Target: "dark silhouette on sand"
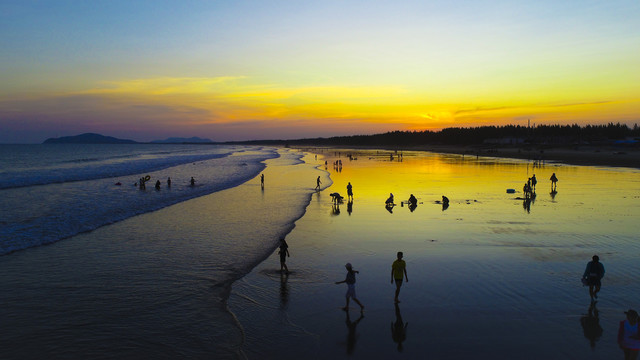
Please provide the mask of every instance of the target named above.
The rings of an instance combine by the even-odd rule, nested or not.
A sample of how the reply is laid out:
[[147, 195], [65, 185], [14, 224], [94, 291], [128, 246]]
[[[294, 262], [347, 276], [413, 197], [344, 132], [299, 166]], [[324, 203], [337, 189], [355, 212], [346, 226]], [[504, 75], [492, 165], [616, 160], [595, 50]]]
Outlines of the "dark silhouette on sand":
[[397, 252], [397, 259], [392, 263], [391, 274], [391, 281], [392, 285], [395, 281], [396, 288], [394, 300], [395, 304], [400, 302], [399, 297], [400, 290], [404, 280], [408, 281], [408, 277], [406, 269], [406, 263], [403, 259], [403, 252]]
[[283, 272], [283, 271], [287, 274], [289, 273], [288, 266], [287, 268], [286, 261], [286, 257], [290, 257], [290, 254], [288, 250], [288, 245], [285, 240], [284, 238], [280, 238], [281, 242], [278, 253], [280, 256], [280, 265], [281, 267], [280, 271]]
[[334, 283], [337, 284], [346, 283], [348, 287], [347, 293], [345, 295], [346, 301], [346, 305], [342, 309], [348, 312], [350, 299], [351, 297], [361, 308], [361, 312], [365, 311], [364, 310], [364, 306], [357, 298], [355, 288], [356, 276], [354, 276], [360, 272], [353, 269], [351, 264], [349, 262], [344, 266], [347, 270], [347, 274], [345, 280]]
[[589, 293], [592, 301], [596, 301], [599, 295], [597, 295], [601, 288], [601, 280], [605, 274], [605, 269], [602, 263], [599, 262], [599, 256], [595, 255], [591, 258], [593, 259], [587, 265], [583, 274], [583, 279], [585, 279], [587, 284], [589, 287]]
[[553, 173], [550, 178], [551, 184], [551, 190], [552, 192], [556, 192], [557, 190], [557, 185], [558, 179], [555, 173]]

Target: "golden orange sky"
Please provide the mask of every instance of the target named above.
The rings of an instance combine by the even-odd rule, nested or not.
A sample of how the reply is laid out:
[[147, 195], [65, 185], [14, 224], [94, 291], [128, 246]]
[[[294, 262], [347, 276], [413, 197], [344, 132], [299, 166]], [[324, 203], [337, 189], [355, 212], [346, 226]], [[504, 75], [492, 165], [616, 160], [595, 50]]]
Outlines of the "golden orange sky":
[[251, 6], [214, 3], [158, 6], [153, 2], [114, 2], [81, 7], [57, 6], [55, 1], [37, 5], [14, 1], [2, 2], [1, 23], [3, 55], [0, 89], [0, 142], [40, 142], [46, 138], [90, 132], [142, 141], [178, 136], [199, 136], [217, 141], [265, 139], [283, 139], [376, 133], [395, 130], [437, 130], [448, 127], [518, 124], [568, 124], [637, 123], [640, 115], [640, 32], [636, 25], [640, 9], [638, 1], [623, 1], [615, 4], [547, 1], [503, 2], [455, 1], [444, 4], [365, 2], [256, 3]]

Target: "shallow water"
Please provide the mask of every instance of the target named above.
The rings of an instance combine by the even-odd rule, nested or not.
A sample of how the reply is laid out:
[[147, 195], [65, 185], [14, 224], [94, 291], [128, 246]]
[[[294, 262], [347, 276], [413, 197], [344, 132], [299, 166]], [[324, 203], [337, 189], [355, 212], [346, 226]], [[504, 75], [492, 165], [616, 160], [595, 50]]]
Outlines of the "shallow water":
[[[251, 358], [373, 358], [502, 359], [608, 359], [622, 356], [616, 344], [617, 326], [627, 308], [640, 307], [635, 287], [640, 269], [637, 215], [640, 211], [640, 174], [639, 170], [568, 166], [553, 163], [535, 167], [526, 161], [405, 152], [402, 161], [389, 161], [389, 152], [358, 152], [356, 161], [349, 161], [341, 150], [342, 170], [332, 168], [337, 150], [325, 153], [334, 186], [314, 195], [306, 214], [287, 237], [292, 257], [287, 261], [293, 274], [280, 278], [272, 272], [278, 269], [278, 258], [272, 256], [234, 286], [229, 304], [247, 333], [244, 348]], [[338, 309], [344, 305], [344, 285], [332, 284], [344, 278], [344, 263], [350, 261], [359, 272], [357, 286], [359, 299], [366, 305], [365, 316], [358, 323], [359, 313], [354, 303], [349, 317]], [[607, 271], [599, 301], [592, 308], [587, 289], [582, 287], [579, 280], [592, 254], [598, 254]], [[394, 285], [390, 285], [390, 267], [397, 251], [404, 251], [410, 281], [403, 285], [398, 313], [393, 304]], [[535, 173], [538, 179], [537, 196], [528, 208], [523, 205], [522, 185]], [[405, 204], [386, 211], [383, 201], [393, 192], [397, 205], [412, 193], [420, 200], [413, 212]], [[391, 334], [399, 315], [408, 324], [401, 353]], [[328, 194], [336, 191], [346, 196], [347, 181], [353, 185], [354, 201], [334, 207]], [[557, 193], [551, 195], [549, 178], [554, 171], [559, 179]], [[447, 209], [436, 203], [444, 194], [451, 200]], [[591, 340], [584, 334], [599, 333]], [[505, 192], [513, 187], [515, 194]]]
[[265, 160], [265, 188], [261, 189], [258, 176], [240, 185], [135, 217], [48, 245], [24, 250], [0, 257], [0, 319], [2, 359], [80, 358], [111, 359], [242, 358], [243, 332], [226, 305], [231, 283], [249, 271], [276, 248], [279, 238], [290, 231], [295, 220], [303, 215], [319, 171], [301, 161], [302, 154], [278, 149], [279, 158]]

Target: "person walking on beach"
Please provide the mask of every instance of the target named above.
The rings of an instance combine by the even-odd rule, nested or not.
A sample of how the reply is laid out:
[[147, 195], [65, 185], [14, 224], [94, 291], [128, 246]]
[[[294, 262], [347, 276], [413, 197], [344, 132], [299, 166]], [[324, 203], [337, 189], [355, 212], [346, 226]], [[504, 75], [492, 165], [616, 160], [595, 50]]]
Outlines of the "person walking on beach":
[[281, 237], [281, 244], [279, 248], [280, 261], [281, 269], [280, 271], [283, 272], [283, 269], [286, 274], [290, 274], [288, 268], [286, 264], [286, 257], [290, 257], [290, 255], [288, 249], [288, 245], [283, 237], [282, 239]]
[[348, 287], [345, 297], [346, 297], [346, 306], [342, 308], [344, 311], [348, 311], [349, 307], [350, 297], [361, 307], [361, 313], [364, 309], [364, 305], [357, 299], [356, 294], [355, 288], [356, 276], [355, 276], [359, 271], [354, 270], [351, 265], [352, 264], [348, 263], [344, 266], [347, 270], [347, 274], [345, 280], [334, 283], [337, 284], [346, 283]]
[[193, 188], [195, 185], [195, 180], [192, 176], [190, 180], [190, 184]]
[[346, 188], [347, 188], [348, 201], [353, 199], [353, 195], [352, 186], [350, 182], [349, 182]]
[[596, 254], [592, 257], [592, 261], [589, 261], [584, 272], [583, 277], [586, 281], [589, 288], [589, 293], [592, 301], [597, 300], [597, 294], [600, 290], [601, 286], [601, 279], [604, 277], [605, 271], [603, 264], [599, 262], [599, 258]]
[[320, 176], [318, 176], [317, 179], [317, 184], [315, 188], [315, 190], [319, 190], [320, 189], [321, 181]]
[[619, 347], [624, 351], [624, 360], [636, 360], [640, 351], [640, 333], [638, 330], [638, 314], [635, 310], [631, 309], [625, 312], [626, 316], [626, 320], [621, 321], [619, 327], [617, 339]]
[[264, 174], [261, 174], [261, 188], [264, 189]]
[[552, 173], [552, 176], [550, 177], [551, 183], [551, 191], [553, 192], [557, 191], [557, 185], [558, 179], [555, 173]]
[[397, 252], [397, 260], [393, 261], [391, 272], [391, 283], [393, 284], [395, 280], [396, 288], [394, 302], [396, 303], [400, 303], [399, 296], [400, 291], [404, 278], [408, 283], [408, 278], [406, 268], [406, 263], [403, 259], [403, 252]]
[[171, 186], [171, 179], [169, 176], [167, 179], [167, 187], [170, 188]]

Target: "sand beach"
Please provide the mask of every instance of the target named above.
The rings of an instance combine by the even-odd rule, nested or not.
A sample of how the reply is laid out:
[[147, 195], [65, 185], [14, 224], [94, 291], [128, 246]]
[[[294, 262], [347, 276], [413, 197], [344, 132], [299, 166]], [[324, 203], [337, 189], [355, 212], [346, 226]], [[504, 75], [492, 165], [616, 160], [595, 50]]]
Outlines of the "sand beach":
[[[245, 338], [243, 348], [248, 358], [305, 358], [326, 359], [330, 358], [539, 359], [609, 359], [623, 356], [616, 343], [617, 326], [627, 308], [638, 307], [634, 288], [640, 264], [636, 261], [638, 226], [631, 214], [638, 212], [638, 170], [563, 165], [551, 162], [534, 167], [532, 161], [405, 151], [400, 159], [395, 151], [373, 150], [326, 149], [319, 152], [320, 168], [329, 172], [334, 185], [314, 195], [305, 215], [288, 236], [290, 275], [280, 274], [278, 256], [276, 252], [233, 286], [228, 306], [241, 323]], [[599, 254], [607, 269], [600, 300], [593, 304], [579, 280], [591, 255]], [[362, 315], [353, 301], [349, 312], [342, 311], [346, 286], [333, 283], [344, 279], [347, 261], [360, 271], [356, 285], [358, 297], [366, 307]], [[395, 286], [390, 283], [390, 270], [397, 250], [405, 253], [409, 281], [403, 285], [398, 306], [393, 301]], [[534, 202], [527, 207], [522, 201], [522, 184], [535, 173], [539, 181]], [[346, 196], [346, 183], [353, 184], [354, 200], [335, 206], [328, 193], [338, 192]], [[551, 195], [549, 176], [555, 172], [560, 179], [557, 193]], [[384, 200], [393, 192], [397, 205], [389, 212], [384, 206]], [[412, 212], [405, 202], [412, 193], [420, 202]], [[452, 201], [447, 209], [437, 202], [446, 194]], [[333, 168], [332, 163], [342, 159], [342, 168]], [[507, 194], [508, 187], [517, 189], [515, 194]], [[358, 160], [348, 160], [349, 153]]]
[[[261, 188], [259, 175], [240, 185], [137, 216], [45, 246], [36, 247], [3, 256], [0, 262], [2, 292], [3, 356], [9, 359], [67, 358], [124, 359], [151, 357], [158, 359], [362, 359], [366, 358], [503, 359], [611, 359], [622, 355], [616, 344], [617, 325], [628, 308], [637, 308], [637, 274], [640, 270], [637, 215], [640, 211], [638, 169], [595, 166], [576, 166], [553, 162], [537, 163], [529, 160], [414, 151], [347, 149], [322, 149], [299, 158], [295, 149], [279, 149], [280, 157], [264, 160], [265, 187]], [[587, 262], [596, 253], [607, 270], [599, 300], [594, 304], [579, 280]], [[402, 285], [399, 305], [393, 302], [395, 287], [390, 281], [391, 265], [398, 251], [404, 251], [409, 281]], [[358, 271], [356, 290], [365, 312], [352, 303], [348, 312], [344, 312], [346, 285], [334, 283], [345, 279], [347, 261]], [[289, 244], [289, 274], [281, 274], [277, 245], [283, 235]], [[538, 180], [535, 198], [525, 201], [521, 186], [535, 174]], [[346, 197], [346, 184], [353, 184], [354, 201], [334, 204], [330, 194], [336, 191]], [[202, 168], [201, 183], [211, 165], [205, 161], [188, 165], [191, 172]], [[549, 176], [555, 172], [559, 179], [557, 192], [550, 192]], [[393, 192], [396, 206], [385, 209], [384, 201]], [[412, 209], [405, 202], [412, 193], [419, 201]], [[451, 200], [448, 208], [440, 203], [444, 194]], [[318, 175], [323, 183], [320, 191], [314, 191]], [[246, 169], [241, 160], [232, 167]]]

